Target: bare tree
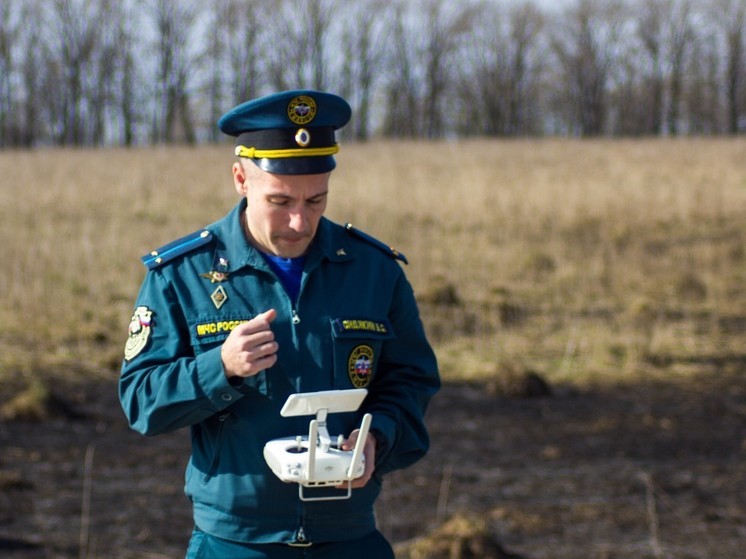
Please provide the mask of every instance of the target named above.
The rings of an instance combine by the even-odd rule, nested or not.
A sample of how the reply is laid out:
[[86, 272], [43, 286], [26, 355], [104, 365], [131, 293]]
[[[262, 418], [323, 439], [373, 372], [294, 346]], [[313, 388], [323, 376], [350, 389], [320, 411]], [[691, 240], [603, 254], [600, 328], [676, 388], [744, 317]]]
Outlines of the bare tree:
[[692, 50], [686, 72], [688, 84], [685, 102], [685, 111], [688, 122], [688, 132], [692, 134], [715, 134], [721, 132], [725, 118], [724, 104], [720, 94], [720, 58], [715, 32], [711, 30], [711, 26], [703, 25], [700, 30], [692, 45]]
[[432, 138], [444, 136], [446, 125], [445, 103], [449, 97], [449, 87], [453, 82], [452, 63], [461, 38], [473, 29], [475, 10], [467, 6], [460, 6], [455, 9], [443, 0], [425, 0], [421, 14], [424, 18], [424, 46], [422, 57], [424, 69], [423, 116], [423, 128], [421, 132], [425, 137]]
[[152, 0], [150, 7], [156, 33], [156, 51], [157, 63], [156, 92], [157, 104], [153, 118], [152, 137], [155, 142], [175, 142], [178, 132], [182, 140], [192, 144], [196, 140], [190, 105], [189, 78], [195, 74], [196, 55], [191, 49], [194, 45], [195, 28], [199, 12], [196, 4], [190, 0], [181, 0], [177, 2], [170, 0]]
[[329, 63], [327, 43], [337, 0], [277, 0], [268, 15], [267, 22], [274, 33], [266, 52], [270, 80], [276, 90], [301, 87], [324, 89], [330, 87], [326, 69]]
[[407, 17], [408, 13], [405, 2], [399, 2], [394, 6], [394, 10], [390, 51], [387, 57], [389, 69], [389, 81], [386, 87], [386, 108], [383, 131], [386, 136], [395, 137], [416, 137], [420, 129], [419, 90], [419, 77], [416, 72], [416, 62], [418, 55], [414, 40], [414, 35], [408, 27]]
[[396, 14], [393, 27], [392, 48], [389, 60], [392, 68], [387, 96], [388, 104], [385, 130], [387, 134], [397, 136], [422, 136], [433, 138], [443, 136], [447, 127], [447, 111], [453, 104], [448, 102], [454, 91], [455, 76], [453, 63], [458, 59], [457, 54], [461, 41], [473, 28], [475, 10], [472, 6], [456, 7], [441, 0], [421, 0], [413, 3], [400, 2], [396, 6]]
[[725, 98], [726, 108], [725, 116], [727, 129], [730, 134], [737, 134], [740, 130], [740, 124], [746, 110], [746, 4], [741, 0], [716, 0], [710, 7], [709, 14], [717, 27], [723, 53], [724, 66], [723, 71], [723, 90]]
[[118, 92], [116, 86], [118, 75], [122, 70], [119, 63], [120, 57], [127, 52], [128, 45], [122, 43], [123, 37], [120, 31], [124, 12], [124, 3], [120, 1], [108, 0], [100, 0], [98, 7], [98, 26], [97, 41], [92, 58], [93, 71], [88, 76], [88, 82], [85, 88], [88, 101], [89, 118], [87, 123], [86, 136], [86, 143], [94, 145], [101, 145], [106, 142], [107, 123], [117, 107], [116, 100]]
[[622, 14], [619, 3], [614, 0], [599, 1], [589, 0], [579, 0], [574, 6], [570, 7], [555, 27], [551, 41], [558, 63], [560, 74], [557, 79], [564, 89], [560, 92], [571, 129], [583, 136], [597, 136], [603, 132], [609, 110], [608, 101], [609, 84], [618, 56], [618, 33]]
[[220, 27], [224, 34], [227, 45], [228, 65], [227, 73], [229, 82], [228, 87], [230, 94], [229, 104], [234, 105], [255, 97], [260, 93], [263, 78], [260, 65], [262, 40], [265, 36], [265, 28], [261, 23], [261, 13], [271, 10], [270, 0], [261, 0], [248, 3], [244, 0], [230, 0], [225, 7], [223, 16], [225, 20]]
[[144, 114], [141, 108], [143, 104], [141, 89], [135, 86], [140, 80], [140, 73], [141, 69], [137, 64], [138, 51], [135, 42], [136, 30], [140, 22], [135, 13], [136, 4], [121, 2], [114, 16], [120, 22], [116, 32], [117, 56], [115, 60], [116, 66], [115, 78], [118, 90], [114, 93], [114, 105], [119, 127], [120, 143], [128, 147], [132, 146], [135, 141], [135, 131], [139, 120]]
[[13, 77], [17, 70], [16, 63], [16, 52], [14, 48], [18, 41], [21, 20], [20, 11], [16, 9], [17, 5], [8, 0], [0, 0], [0, 147], [16, 144], [19, 123], [13, 118], [16, 101], [13, 91]]
[[542, 69], [539, 37], [544, 25], [544, 18], [537, 8], [531, 3], [514, 6], [509, 13], [511, 45], [509, 65], [511, 78], [509, 94], [508, 127], [507, 133], [513, 135], [530, 133], [536, 129], [532, 118], [538, 110], [538, 89], [539, 75]]
[[531, 133], [537, 128], [535, 118], [538, 114], [540, 63], [540, 34], [543, 24], [543, 16], [532, 3], [527, 2], [504, 9], [495, 5], [483, 4], [475, 18], [475, 27], [461, 52], [462, 57], [458, 98], [462, 106], [459, 127], [461, 133], [469, 135], [514, 135]]
[[479, 6], [480, 12], [475, 28], [466, 41], [461, 53], [463, 59], [461, 63], [462, 70], [459, 74], [456, 84], [456, 96], [461, 109], [457, 119], [457, 132], [462, 135], [491, 136], [503, 134], [505, 130], [506, 110], [504, 106], [503, 81], [505, 62], [504, 14], [502, 8], [496, 5], [483, 3]]
[[[225, 22], [230, 19], [230, 13], [231, 3], [221, 0], [212, 0], [209, 4], [209, 19], [207, 27], [207, 49], [205, 54], [209, 68], [209, 80], [206, 88], [209, 111], [209, 120], [212, 124], [217, 121], [225, 108], [223, 103], [224, 77], [226, 75], [224, 61], [227, 48], [225, 37], [226, 28], [232, 28], [232, 21]], [[219, 139], [219, 132], [215, 126], [208, 127], [210, 141], [215, 142]]]
[[631, 45], [627, 55], [620, 61], [617, 74], [617, 82], [611, 94], [611, 103], [613, 107], [613, 121], [611, 125], [611, 133], [615, 135], [638, 135], [649, 134], [651, 129], [650, 120], [650, 101], [644, 71], [640, 66], [641, 55], [637, 56], [636, 45]]
[[691, 16], [691, 4], [689, 0], [681, 0], [675, 5], [670, 24], [670, 45], [669, 49], [670, 73], [670, 100], [667, 117], [667, 127], [669, 134], [678, 135], [681, 128], [681, 115], [685, 84], [685, 73], [687, 58], [690, 53], [694, 35], [693, 23]]
[[[265, 54], [264, 63], [266, 67], [267, 79], [270, 87], [276, 90], [283, 90], [302, 86], [303, 79], [298, 77], [299, 68], [302, 64], [298, 52], [303, 49], [299, 46], [301, 41], [298, 31], [295, 26], [295, 18], [289, 18], [284, 15], [284, 11], [288, 9], [288, 0], [276, 0], [274, 9], [269, 12], [265, 21], [268, 28], [269, 39], [267, 43], [273, 46]], [[296, 71], [295, 75], [290, 75], [291, 70]], [[282, 40], [278, 40], [281, 36]]]
[[[637, 20], [637, 32], [646, 56], [645, 66], [642, 70], [645, 82], [643, 92], [649, 101], [643, 104], [646, 114], [646, 126], [641, 132], [651, 134], [660, 134], [663, 128], [666, 75], [665, 63], [666, 59], [666, 29], [671, 16], [673, 0], [648, 0], [641, 5]], [[637, 99], [638, 104], [643, 99]]]
[[326, 74], [327, 59], [325, 42], [335, 9], [335, 0], [305, 0], [306, 11], [308, 15], [307, 32], [308, 51], [311, 56], [311, 68], [312, 72], [311, 87], [317, 89], [328, 89], [328, 80]]
[[[55, 122], [48, 116], [44, 116], [44, 107], [48, 106], [45, 102], [46, 97], [51, 93], [53, 100], [58, 92], [57, 88], [45, 87], [45, 82], [49, 73], [58, 70], [58, 64], [53, 61], [47, 44], [41, 39], [45, 31], [41, 22], [41, 11], [35, 0], [24, 2], [21, 12], [21, 20], [26, 21], [38, 21], [39, 25], [27, 26], [24, 31], [19, 37], [19, 49], [22, 53], [20, 86], [22, 90], [18, 97], [19, 106], [16, 112], [21, 119], [18, 145], [29, 147], [43, 141], [48, 142], [52, 139], [50, 122]], [[44, 118], [48, 126], [40, 126]], [[60, 83], [56, 80], [49, 85]]]
[[[383, 74], [383, 68], [386, 53], [385, 46], [388, 37], [387, 28], [390, 20], [385, 11], [385, 0], [362, 0], [359, 9], [350, 11], [345, 15], [349, 18], [342, 22], [343, 29], [341, 39], [344, 55], [341, 73], [342, 78], [339, 92], [355, 106], [352, 124], [352, 135], [359, 140], [367, 139], [371, 133], [371, 116], [374, 91]], [[381, 14], [377, 17], [371, 17], [370, 14]]]
[[87, 125], [85, 121], [89, 114], [89, 100], [85, 87], [89, 84], [94, 68], [92, 63], [96, 48], [98, 48], [99, 32], [98, 20], [99, 12], [99, 5], [91, 0], [55, 0], [52, 6], [52, 16], [49, 21], [53, 31], [52, 36], [56, 42], [52, 50], [59, 53], [63, 88], [61, 92], [63, 109], [60, 139], [61, 143], [67, 145], [81, 145], [87, 140], [85, 130]]
[[60, 143], [65, 145], [218, 140], [214, 122], [227, 107], [272, 90], [306, 87], [336, 91], [352, 102], [355, 117], [344, 133], [362, 140], [380, 123], [384, 135], [396, 137], [441, 137], [448, 134], [520, 135], [545, 132], [576, 135], [623, 134], [742, 133], [746, 127], [746, 3], [742, 0], [581, 0], [553, 4], [524, 0], [504, 4], [488, 0], [345, 0], [24, 0], [0, 0], [0, 146]]

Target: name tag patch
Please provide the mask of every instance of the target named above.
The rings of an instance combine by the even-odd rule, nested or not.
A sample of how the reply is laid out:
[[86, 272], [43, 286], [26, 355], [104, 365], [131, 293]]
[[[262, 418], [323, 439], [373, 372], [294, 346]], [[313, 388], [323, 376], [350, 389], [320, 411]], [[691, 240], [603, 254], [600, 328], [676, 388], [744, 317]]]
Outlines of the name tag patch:
[[194, 326], [196, 337], [200, 339], [205, 337], [229, 333], [239, 325], [249, 321], [246, 319], [238, 319], [236, 320], [227, 320], [201, 323]]
[[379, 338], [391, 338], [393, 334], [389, 321], [385, 320], [377, 320], [357, 318], [335, 318], [332, 322], [335, 335], [339, 338], [343, 338], [347, 337], [354, 338], [366, 337]]

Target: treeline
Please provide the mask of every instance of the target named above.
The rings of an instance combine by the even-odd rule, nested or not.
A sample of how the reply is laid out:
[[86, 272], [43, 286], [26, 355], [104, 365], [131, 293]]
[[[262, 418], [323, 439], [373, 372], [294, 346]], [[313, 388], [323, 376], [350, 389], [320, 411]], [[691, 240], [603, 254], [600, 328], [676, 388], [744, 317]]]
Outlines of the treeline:
[[634, 136], [740, 134], [746, 130], [746, 0], [567, 0], [551, 4], [520, 0], [67, 0], [0, 0], [0, 147], [52, 145], [83, 146], [210, 142], [220, 139], [214, 123], [225, 110], [242, 101], [275, 90], [304, 87], [337, 91], [351, 102], [355, 116], [343, 134], [360, 140], [376, 136], [416, 138], [549, 135], [590, 136]]

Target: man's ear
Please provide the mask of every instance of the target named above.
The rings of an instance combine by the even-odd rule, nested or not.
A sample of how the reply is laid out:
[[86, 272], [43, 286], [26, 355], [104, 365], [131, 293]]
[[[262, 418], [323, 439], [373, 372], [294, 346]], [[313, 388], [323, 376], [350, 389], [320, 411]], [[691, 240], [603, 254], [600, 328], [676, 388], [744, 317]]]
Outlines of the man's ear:
[[235, 161], [232, 167], [232, 171], [234, 183], [234, 186], [238, 194], [245, 198], [247, 194], [248, 189], [246, 173], [242, 163], [239, 161]]

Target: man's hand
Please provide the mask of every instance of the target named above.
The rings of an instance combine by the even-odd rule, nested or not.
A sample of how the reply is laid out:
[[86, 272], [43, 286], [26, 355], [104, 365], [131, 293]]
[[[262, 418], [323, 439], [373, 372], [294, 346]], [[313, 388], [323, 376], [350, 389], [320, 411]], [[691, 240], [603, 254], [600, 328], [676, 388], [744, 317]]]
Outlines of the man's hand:
[[[352, 481], [352, 488], [360, 488], [366, 485], [371, 478], [375, 468], [376, 441], [374, 436], [369, 432], [363, 449], [365, 460], [365, 466], [364, 471], [361, 477], [357, 478]], [[348, 439], [342, 444], [342, 450], [349, 451], [354, 449], [358, 439], [359, 429], [355, 429], [350, 435]], [[338, 487], [344, 489], [348, 487], [346, 483]]]
[[234, 328], [224, 342], [221, 349], [221, 357], [226, 378], [237, 377], [250, 377], [274, 365], [277, 359], [278, 345], [269, 324], [277, 317], [275, 309], [271, 309]]

